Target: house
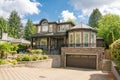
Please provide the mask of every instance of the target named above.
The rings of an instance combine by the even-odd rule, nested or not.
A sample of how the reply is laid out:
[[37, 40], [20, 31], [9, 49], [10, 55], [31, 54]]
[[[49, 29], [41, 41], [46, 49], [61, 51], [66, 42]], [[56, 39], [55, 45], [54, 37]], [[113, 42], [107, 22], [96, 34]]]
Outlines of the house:
[[15, 44], [19, 44], [30, 45], [30, 41], [26, 40], [22, 38], [18, 39], [12, 38], [14, 37], [9, 37], [8, 34], [9, 33], [3, 32], [1, 35], [0, 41], [6, 42], [10, 42]]
[[[103, 44], [103, 39], [101, 38], [96, 38], [96, 35], [97, 31], [93, 28], [87, 25], [82, 23], [75, 25], [73, 23], [69, 22], [63, 22], [59, 23], [55, 22], [48, 22], [48, 20], [46, 19], [42, 19], [39, 24], [36, 24], [37, 29], [36, 34], [32, 35], [31, 44], [33, 48], [40, 48], [44, 50], [47, 54], [60, 54], [61, 56], [61, 66], [66, 67], [73, 67], [88, 68], [97, 69], [97, 70], [101, 69], [102, 60], [102, 56], [104, 51]], [[35, 45], [33, 45], [33, 42], [35, 42]]]

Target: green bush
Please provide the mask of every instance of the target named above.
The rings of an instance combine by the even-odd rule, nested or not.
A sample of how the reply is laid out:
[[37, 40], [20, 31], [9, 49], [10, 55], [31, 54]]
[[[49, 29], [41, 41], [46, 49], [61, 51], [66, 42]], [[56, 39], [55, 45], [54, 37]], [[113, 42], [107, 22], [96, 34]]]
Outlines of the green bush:
[[31, 61], [32, 59], [32, 57], [31, 56], [27, 54], [22, 54], [24, 55], [18, 55], [16, 59], [18, 61]]
[[14, 65], [16, 65], [18, 63], [17, 60], [13, 60], [10, 62]]
[[110, 45], [110, 50], [111, 58], [115, 61], [119, 68], [120, 70], [120, 39], [119, 39], [115, 41]]
[[17, 51], [10, 51], [10, 54], [13, 55], [17, 54]]
[[48, 59], [48, 56], [47, 55], [43, 55], [43, 59]]
[[44, 52], [40, 49], [33, 49], [35, 50], [30, 50], [30, 53], [33, 54], [42, 54]]
[[2, 64], [9, 64], [12, 63], [8, 60], [2, 60]]
[[2, 59], [0, 59], [0, 66], [2, 63]]
[[33, 54], [32, 57], [33, 62], [34, 61], [39, 60], [39, 55], [37, 54]]

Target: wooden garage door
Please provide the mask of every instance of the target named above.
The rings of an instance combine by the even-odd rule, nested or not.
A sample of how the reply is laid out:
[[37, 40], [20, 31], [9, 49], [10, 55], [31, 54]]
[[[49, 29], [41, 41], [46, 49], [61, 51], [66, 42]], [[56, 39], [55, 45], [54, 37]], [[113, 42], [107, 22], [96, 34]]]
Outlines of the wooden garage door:
[[80, 55], [67, 55], [66, 58], [66, 66], [69, 67], [74, 67], [83, 68], [87, 68], [96, 69], [96, 56], [92, 55], [93, 56], [89, 55], [84, 55], [86, 56]]

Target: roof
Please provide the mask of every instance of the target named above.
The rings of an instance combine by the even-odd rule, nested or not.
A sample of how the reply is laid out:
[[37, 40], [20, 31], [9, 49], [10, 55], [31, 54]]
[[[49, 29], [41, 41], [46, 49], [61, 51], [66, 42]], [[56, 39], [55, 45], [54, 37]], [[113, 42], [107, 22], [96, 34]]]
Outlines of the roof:
[[93, 28], [85, 24], [81, 23], [79, 24], [77, 24], [77, 25], [73, 27], [69, 30], [67, 31], [76, 30], [92, 30], [96, 32], [98, 31]]
[[50, 37], [54, 36], [58, 37], [62, 36], [66, 36], [66, 33], [62, 32], [63, 33], [45, 33], [43, 34], [37, 33], [31, 36], [32, 37]]

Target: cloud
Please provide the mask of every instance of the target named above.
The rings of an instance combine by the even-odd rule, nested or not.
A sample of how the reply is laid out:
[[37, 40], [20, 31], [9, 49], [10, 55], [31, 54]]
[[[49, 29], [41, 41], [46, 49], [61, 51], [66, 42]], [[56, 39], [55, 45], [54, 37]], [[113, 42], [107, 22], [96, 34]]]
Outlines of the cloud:
[[40, 9], [39, 11], [38, 6], [42, 6], [42, 5], [34, 0], [35, 1], [25, 0], [0, 0], [0, 16], [5, 17], [3, 18], [8, 18], [10, 14], [13, 10], [16, 10], [20, 16], [21, 17], [23, 17], [27, 14], [31, 14], [29, 15], [36, 14], [40, 13]]
[[103, 15], [107, 13], [111, 13], [115, 14], [120, 15], [120, 4], [119, 6], [120, 0], [70, 0], [70, 4], [77, 10], [80, 11], [78, 10], [82, 10], [82, 13], [84, 16], [87, 15], [89, 16], [93, 9], [98, 8], [101, 12]]
[[73, 12], [71, 12], [68, 10], [64, 10], [63, 12], [62, 10], [61, 16], [64, 21], [66, 21], [70, 18], [71, 19], [76, 20], [76, 17]]

